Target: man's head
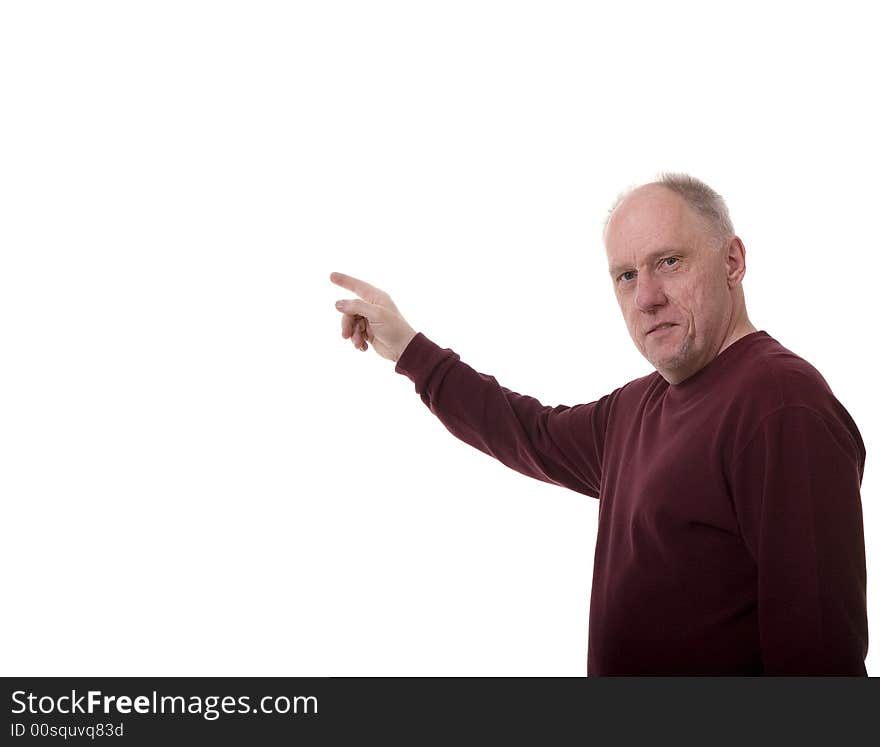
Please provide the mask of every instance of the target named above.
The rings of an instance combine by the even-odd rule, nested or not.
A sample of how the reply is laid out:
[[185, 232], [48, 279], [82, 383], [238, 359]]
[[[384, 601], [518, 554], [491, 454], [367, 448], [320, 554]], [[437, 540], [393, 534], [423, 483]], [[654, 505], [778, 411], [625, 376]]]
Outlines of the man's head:
[[745, 248], [735, 234], [723, 199], [706, 185], [691, 176], [672, 174], [624, 193], [611, 209], [603, 232], [614, 290], [630, 334], [637, 348], [671, 385], [689, 378], [738, 338], [754, 330], [747, 318], [741, 283], [745, 270]]

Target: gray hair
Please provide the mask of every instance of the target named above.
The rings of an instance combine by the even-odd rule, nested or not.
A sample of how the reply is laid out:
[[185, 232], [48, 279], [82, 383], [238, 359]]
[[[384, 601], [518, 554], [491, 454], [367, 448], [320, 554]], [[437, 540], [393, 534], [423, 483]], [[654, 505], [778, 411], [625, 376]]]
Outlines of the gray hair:
[[660, 185], [680, 195], [693, 210], [708, 222], [711, 231], [719, 246], [736, 234], [724, 199], [704, 182], [688, 174], [663, 172], [658, 175], [656, 180], [647, 184], [629, 188], [619, 195], [608, 212], [603, 228], [603, 239], [612, 214], [625, 198], [641, 186]]

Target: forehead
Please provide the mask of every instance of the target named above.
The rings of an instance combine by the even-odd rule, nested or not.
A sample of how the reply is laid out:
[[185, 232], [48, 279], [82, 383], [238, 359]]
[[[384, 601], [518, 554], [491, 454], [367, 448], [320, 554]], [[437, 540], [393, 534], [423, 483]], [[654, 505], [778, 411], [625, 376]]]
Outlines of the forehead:
[[610, 265], [638, 263], [645, 257], [666, 249], [695, 247], [700, 244], [708, 230], [704, 222], [677, 193], [658, 185], [648, 185], [634, 191], [619, 204], [610, 217], [605, 236], [606, 251]]

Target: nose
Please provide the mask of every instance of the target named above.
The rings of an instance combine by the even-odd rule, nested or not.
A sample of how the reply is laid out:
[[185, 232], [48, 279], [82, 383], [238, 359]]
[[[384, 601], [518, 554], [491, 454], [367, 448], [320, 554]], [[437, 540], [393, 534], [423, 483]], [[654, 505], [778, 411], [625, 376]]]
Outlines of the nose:
[[636, 293], [636, 305], [639, 310], [645, 312], [650, 312], [666, 304], [667, 300], [662, 287], [662, 281], [655, 277], [651, 277], [649, 273], [639, 273], [636, 280], [637, 284]]

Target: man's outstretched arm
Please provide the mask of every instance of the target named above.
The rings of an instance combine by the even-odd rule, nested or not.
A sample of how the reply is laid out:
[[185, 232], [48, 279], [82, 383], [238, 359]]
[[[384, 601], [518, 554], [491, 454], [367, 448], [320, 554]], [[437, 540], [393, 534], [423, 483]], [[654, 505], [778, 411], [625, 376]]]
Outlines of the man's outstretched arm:
[[454, 351], [440, 347], [407, 324], [387, 294], [357, 279], [334, 272], [332, 281], [357, 293], [363, 300], [348, 300], [336, 306], [350, 318], [343, 317], [343, 336], [363, 351], [369, 341], [380, 355], [396, 362], [395, 371], [410, 377], [423, 401], [455, 436], [524, 475], [558, 485], [598, 498], [605, 430], [611, 394], [591, 404], [549, 407], [529, 396], [519, 394], [500, 385], [494, 377], [476, 371], [462, 361]]

